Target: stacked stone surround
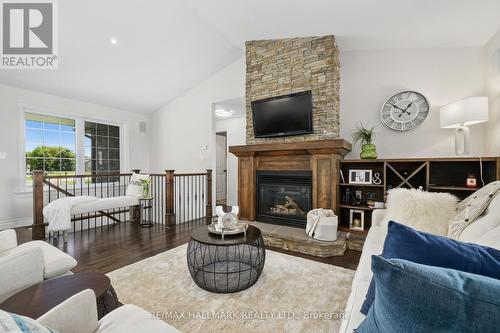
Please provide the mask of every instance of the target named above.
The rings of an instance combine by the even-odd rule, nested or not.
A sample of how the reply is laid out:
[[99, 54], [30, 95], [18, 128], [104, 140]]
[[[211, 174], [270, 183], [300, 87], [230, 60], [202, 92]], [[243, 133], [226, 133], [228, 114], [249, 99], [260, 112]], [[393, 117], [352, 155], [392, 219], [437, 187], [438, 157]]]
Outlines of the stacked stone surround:
[[[325, 36], [321, 37], [293, 38], [274, 40], [262, 40], [246, 42], [246, 139], [247, 144], [286, 142], [297, 142], [315, 140], [339, 138], [340, 132], [339, 115], [340, 111], [339, 98], [340, 68], [339, 55], [334, 36]], [[313, 106], [313, 134], [278, 138], [254, 138], [251, 102], [255, 100], [309, 90], [312, 90]]]

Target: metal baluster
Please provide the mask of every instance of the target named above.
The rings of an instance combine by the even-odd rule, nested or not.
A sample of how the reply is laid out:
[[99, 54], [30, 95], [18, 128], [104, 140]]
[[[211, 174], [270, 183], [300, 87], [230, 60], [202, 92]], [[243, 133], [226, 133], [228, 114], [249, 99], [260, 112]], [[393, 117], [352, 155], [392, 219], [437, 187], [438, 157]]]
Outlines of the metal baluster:
[[[112, 189], [113, 197], [115, 197], [115, 179], [113, 179], [113, 183], [112, 187], [113, 185]], [[115, 216], [115, 214], [116, 210], [114, 208], [113, 210], [113, 216]]]
[[161, 201], [160, 199], [161, 209], [160, 217], [161, 221], [161, 224], [165, 224], [164, 217], [164, 184], [163, 177], [160, 177], [160, 184], [161, 192], [160, 190], [161, 196]]
[[[153, 193], [154, 197], [154, 209], [153, 207], [154, 215], [154, 223], [157, 223], [158, 213], [158, 203], [157, 182], [158, 178], [156, 177], [154, 177], [154, 189]], [[153, 180], [152, 183], [153, 185]]]
[[[82, 196], [83, 194], [83, 185], [84, 177], [81, 177], [80, 180], [80, 190]], [[83, 230], [83, 225], [82, 227], [83, 222], [83, 218], [81, 221], [80, 219], [80, 230]], [[83, 214], [82, 215], [83, 217]]]
[[186, 221], [185, 220], [186, 200], [187, 202], [186, 195], [185, 187], [186, 187], [185, 181], [185, 177], [182, 177], [183, 181], [183, 200], [183, 215], [182, 222]]
[[201, 217], [200, 216], [200, 204], [201, 200], [200, 193], [200, 180], [201, 176], [197, 176], [197, 209], [197, 218]]
[[[121, 187], [122, 185], [121, 186], [122, 177], [124, 176], [119, 176], [118, 179], [118, 196], [121, 196]], [[123, 221], [122, 213], [120, 211], [119, 215], [119, 219]]]
[[177, 223], [179, 218], [178, 215], [178, 188], [177, 177], [174, 177], [174, 213], [176, 216], [176, 225]]
[[[102, 200], [103, 196], [103, 184], [104, 176], [101, 176], [100, 179], [100, 197]], [[103, 217], [101, 213], [100, 220], [100, 226], [102, 229], [103, 221]]]

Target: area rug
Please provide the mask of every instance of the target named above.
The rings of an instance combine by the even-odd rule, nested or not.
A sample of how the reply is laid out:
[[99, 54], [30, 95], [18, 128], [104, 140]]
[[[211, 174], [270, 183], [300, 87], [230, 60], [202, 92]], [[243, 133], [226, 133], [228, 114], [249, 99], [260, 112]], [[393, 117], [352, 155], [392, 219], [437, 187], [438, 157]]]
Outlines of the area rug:
[[255, 285], [246, 290], [231, 294], [216, 294], [202, 290], [192, 280], [187, 267], [186, 255], [187, 245], [184, 245], [114, 271], [108, 274], [121, 302], [135, 304], [151, 312], [153, 320], [161, 319], [183, 332], [338, 332], [349, 293], [354, 271], [272, 251], [266, 251], [266, 263], [261, 276]]

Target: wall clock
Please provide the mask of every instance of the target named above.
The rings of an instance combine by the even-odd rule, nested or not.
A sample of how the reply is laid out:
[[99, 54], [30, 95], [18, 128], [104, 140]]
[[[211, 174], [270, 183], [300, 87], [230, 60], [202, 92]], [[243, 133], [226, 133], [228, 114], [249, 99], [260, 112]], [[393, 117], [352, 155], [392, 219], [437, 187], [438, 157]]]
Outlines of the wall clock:
[[382, 123], [389, 128], [396, 131], [410, 131], [420, 126], [429, 114], [430, 107], [426, 98], [420, 93], [412, 91], [403, 91], [391, 97], [384, 103], [380, 112], [380, 118]]

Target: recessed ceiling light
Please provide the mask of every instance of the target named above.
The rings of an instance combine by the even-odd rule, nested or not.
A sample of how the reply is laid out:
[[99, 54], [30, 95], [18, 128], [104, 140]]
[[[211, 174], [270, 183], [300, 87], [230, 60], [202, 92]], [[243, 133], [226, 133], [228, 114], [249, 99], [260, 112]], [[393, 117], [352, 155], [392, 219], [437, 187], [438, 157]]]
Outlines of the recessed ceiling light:
[[118, 40], [115, 38], [110, 38], [110, 43], [113, 45], [117, 45], [118, 44]]
[[232, 110], [220, 109], [216, 109], [215, 114], [219, 117], [229, 117], [233, 115], [233, 111]]

